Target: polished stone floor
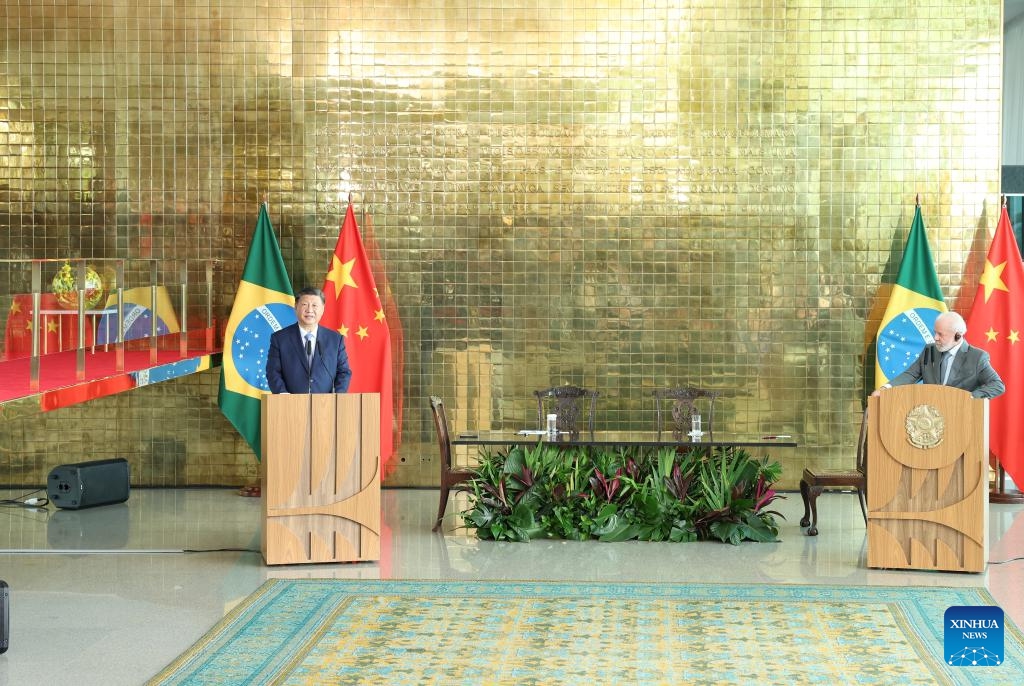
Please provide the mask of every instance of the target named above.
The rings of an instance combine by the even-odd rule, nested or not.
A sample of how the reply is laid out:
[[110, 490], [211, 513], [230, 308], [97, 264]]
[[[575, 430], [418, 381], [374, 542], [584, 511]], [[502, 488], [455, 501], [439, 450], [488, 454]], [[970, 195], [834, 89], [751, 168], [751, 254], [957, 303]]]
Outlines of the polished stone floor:
[[[436, 504], [436, 490], [388, 489], [382, 493], [384, 533], [381, 562], [314, 566], [265, 567], [259, 553], [260, 499], [238, 497], [233, 490], [203, 489], [171, 490], [135, 489], [127, 503], [85, 510], [34, 510], [0, 507], [0, 577], [11, 585], [10, 650], [0, 657], [0, 684], [141, 685], [211, 628], [222, 616], [269, 577], [686, 581], [780, 584], [985, 586], [1019, 627], [1024, 622], [1024, 506], [990, 506], [990, 564], [984, 574], [871, 570], [865, 567], [865, 531], [854, 494], [825, 494], [819, 500], [819, 537], [805, 537], [798, 524], [802, 510], [799, 494], [790, 493], [777, 507], [784, 515], [779, 543], [731, 545], [715, 543], [666, 544], [541, 541], [522, 544], [481, 542], [449, 520], [442, 535], [430, 531]], [[0, 498], [22, 495], [0, 491]]]

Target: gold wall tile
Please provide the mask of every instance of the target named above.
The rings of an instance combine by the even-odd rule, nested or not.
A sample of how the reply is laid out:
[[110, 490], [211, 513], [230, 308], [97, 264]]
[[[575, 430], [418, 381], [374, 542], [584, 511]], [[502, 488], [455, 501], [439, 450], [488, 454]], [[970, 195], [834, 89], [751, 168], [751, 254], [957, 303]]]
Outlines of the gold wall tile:
[[[882, 3], [724, 0], [718, 3], [561, 2], [543, 7], [492, 0], [427, 4], [370, 0], [342, 5], [301, 0], [273, 3], [104, 0], [91, 3], [7, 3], [0, 54], [0, 229], [4, 257], [217, 258], [217, 315], [226, 319], [261, 199], [266, 195], [294, 284], [321, 283], [350, 192], [383, 258], [405, 334], [402, 462], [391, 483], [433, 483], [437, 458], [425, 396], [442, 391], [456, 419], [514, 429], [532, 420], [529, 391], [565, 381], [601, 388], [600, 423], [618, 428], [650, 426], [654, 385], [694, 383], [727, 391], [720, 421], [740, 433], [794, 433], [803, 447], [778, 454], [792, 487], [805, 460], [850, 461], [869, 375], [877, 291], [893, 245], [902, 246], [919, 192], [946, 301], [959, 303], [963, 265], [986, 249], [998, 194], [1002, 32], [1000, 0], [929, 0], [909, 6]], [[143, 473], [197, 484], [250, 478], [253, 459], [216, 408], [216, 371], [193, 379], [0, 425], [21, 460], [0, 468], [0, 483], [40, 480], [39, 467], [92, 453], [100, 422]], [[184, 445], [185, 474], [153, 464], [151, 445]], [[55, 440], [55, 426], [82, 425]]]

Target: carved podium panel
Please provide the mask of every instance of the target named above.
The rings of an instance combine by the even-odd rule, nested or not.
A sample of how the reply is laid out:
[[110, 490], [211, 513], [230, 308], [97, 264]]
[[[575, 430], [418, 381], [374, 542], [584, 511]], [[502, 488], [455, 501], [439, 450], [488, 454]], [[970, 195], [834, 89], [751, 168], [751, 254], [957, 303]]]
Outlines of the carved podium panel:
[[988, 400], [974, 399], [969, 393], [946, 385], [903, 385], [884, 391], [880, 397], [869, 397], [867, 453], [867, 563], [869, 567], [976, 572], [984, 571], [987, 557], [988, 471]]
[[380, 452], [380, 406], [379, 393], [350, 394], [265, 395], [261, 405], [263, 458], [261, 466], [264, 521], [261, 544], [263, 556], [267, 565], [380, 560], [380, 491], [379, 474]]

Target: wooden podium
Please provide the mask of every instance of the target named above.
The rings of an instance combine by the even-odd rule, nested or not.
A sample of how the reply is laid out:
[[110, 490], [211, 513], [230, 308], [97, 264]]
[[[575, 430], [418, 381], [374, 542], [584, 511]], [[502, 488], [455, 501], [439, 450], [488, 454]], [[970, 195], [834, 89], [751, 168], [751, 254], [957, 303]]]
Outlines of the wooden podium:
[[267, 565], [380, 560], [380, 402], [378, 393], [353, 394], [264, 395], [261, 408], [263, 524], [261, 550]]
[[975, 399], [966, 391], [946, 386], [916, 384], [895, 387], [869, 399], [867, 450], [867, 566], [874, 568], [897, 568], [970, 572], [984, 572], [988, 551], [988, 400]]

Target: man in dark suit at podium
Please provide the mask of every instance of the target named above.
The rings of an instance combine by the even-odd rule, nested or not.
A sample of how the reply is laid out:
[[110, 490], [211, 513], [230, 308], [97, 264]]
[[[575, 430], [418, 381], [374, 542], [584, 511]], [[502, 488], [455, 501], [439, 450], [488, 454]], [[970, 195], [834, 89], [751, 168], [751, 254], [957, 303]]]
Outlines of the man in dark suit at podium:
[[967, 343], [964, 337], [967, 329], [964, 319], [957, 312], [944, 312], [937, 317], [934, 327], [934, 343], [927, 345], [915, 361], [902, 373], [872, 393], [873, 396], [879, 396], [882, 390], [895, 386], [917, 383], [949, 385], [968, 391], [976, 398], [995, 398], [1005, 391], [1005, 384], [991, 365], [988, 353]]
[[269, 387], [272, 393], [342, 393], [348, 391], [351, 375], [343, 337], [337, 332], [317, 325], [324, 314], [325, 294], [319, 289], [308, 287], [301, 290], [295, 304], [297, 322], [272, 334], [266, 367], [266, 374]]

